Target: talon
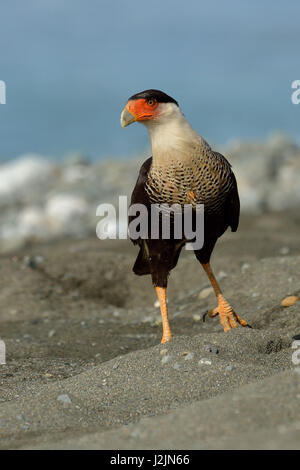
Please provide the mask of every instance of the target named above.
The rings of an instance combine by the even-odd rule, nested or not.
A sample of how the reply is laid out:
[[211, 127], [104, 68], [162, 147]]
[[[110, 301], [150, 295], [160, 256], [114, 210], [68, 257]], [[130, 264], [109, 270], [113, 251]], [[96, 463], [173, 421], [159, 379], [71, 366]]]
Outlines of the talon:
[[211, 318], [212, 318], [218, 315], [219, 314], [218, 307], [215, 308], [211, 310], [208, 310], [204, 313], [202, 317], [203, 321], [204, 323], [205, 321], [206, 316], [210, 317]]
[[244, 320], [240, 317], [239, 316], [239, 315], [235, 313], [235, 315], [238, 321], [243, 327], [247, 327], [252, 329], [252, 326], [251, 326]]

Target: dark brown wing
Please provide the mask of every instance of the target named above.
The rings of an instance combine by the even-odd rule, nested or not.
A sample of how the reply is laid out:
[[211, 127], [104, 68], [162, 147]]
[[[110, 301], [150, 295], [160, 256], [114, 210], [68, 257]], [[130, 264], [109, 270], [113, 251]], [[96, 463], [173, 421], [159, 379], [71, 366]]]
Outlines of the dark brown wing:
[[217, 152], [212, 153], [222, 162], [222, 166], [226, 169], [225, 173], [228, 180], [228, 185], [230, 189], [224, 205], [224, 219], [225, 225], [224, 229], [225, 231], [229, 225], [233, 233], [237, 230], [239, 223], [240, 207], [240, 203], [237, 185], [236, 179], [234, 174], [231, 168], [231, 165], [225, 157], [221, 154]]
[[[150, 208], [150, 203], [148, 195], [145, 188], [145, 185], [147, 178], [148, 173], [151, 167], [152, 161], [152, 157], [150, 157], [142, 164], [137, 181], [132, 193], [130, 207], [134, 204], [143, 204], [148, 208], [146, 209]], [[129, 215], [128, 220], [129, 224], [136, 217]], [[140, 241], [131, 239], [131, 240], [135, 245]]]
[[[145, 183], [147, 179], [148, 172], [150, 169], [152, 162], [152, 157], [149, 157], [143, 164], [140, 169], [139, 175], [135, 186], [131, 196], [131, 200], [130, 207], [134, 204], [144, 204], [148, 208], [150, 207], [150, 203], [149, 198], [145, 189]], [[137, 275], [141, 275], [150, 274], [151, 270], [150, 269], [149, 259], [147, 247], [145, 243], [142, 239], [137, 239], [137, 240], [130, 238], [133, 244], [137, 244], [141, 247], [134, 265], [133, 270]], [[136, 217], [129, 215], [128, 220], [129, 224]]]
[[237, 185], [235, 176], [232, 172], [232, 176], [234, 183], [232, 190], [227, 200], [225, 205], [226, 217], [228, 225], [231, 227], [232, 232], [238, 231], [237, 230], [239, 224], [240, 208], [240, 203]]
[[149, 157], [142, 165], [140, 169], [139, 175], [131, 196], [131, 205], [134, 204], [140, 203], [141, 204], [149, 204], [149, 199], [145, 189], [145, 184], [147, 179], [148, 173], [151, 167], [152, 163], [152, 157]]

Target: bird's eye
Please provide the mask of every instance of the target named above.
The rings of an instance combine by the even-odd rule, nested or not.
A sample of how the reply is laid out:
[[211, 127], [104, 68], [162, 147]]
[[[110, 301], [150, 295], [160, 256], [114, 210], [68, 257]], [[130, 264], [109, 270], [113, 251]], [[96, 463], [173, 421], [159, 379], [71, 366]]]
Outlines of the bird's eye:
[[154, 105], [156, 102], [156, 100], [154, 99], [149, 99], [147, 102], [148, 105], [150, 106], [154, 106]]

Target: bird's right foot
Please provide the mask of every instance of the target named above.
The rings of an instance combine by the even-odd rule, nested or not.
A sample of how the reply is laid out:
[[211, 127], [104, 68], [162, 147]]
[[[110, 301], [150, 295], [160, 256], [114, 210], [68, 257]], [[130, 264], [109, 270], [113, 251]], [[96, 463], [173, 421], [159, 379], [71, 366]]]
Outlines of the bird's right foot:
[[205, 321], [206, 316], [213, 317], [219, 315], [220, 322], [223, 327], [225, 333], [226, 332], [233, 328], [237, 328], [240, 325], [244, 327], [252, 328], [248, 323], [239, 316], [225, 300], [224, 301], [220, 301], [218, 307], [207, 311], [203, 316], [203, 321]]

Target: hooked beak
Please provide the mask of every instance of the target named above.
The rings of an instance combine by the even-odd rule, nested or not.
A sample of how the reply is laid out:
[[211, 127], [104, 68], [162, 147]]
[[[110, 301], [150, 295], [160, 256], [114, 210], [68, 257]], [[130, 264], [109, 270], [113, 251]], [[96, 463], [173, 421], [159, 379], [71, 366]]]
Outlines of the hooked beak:
[[122, 111], [120, 120], [122, 128], [124, 128], [132, 123], [136, 121], [136, 117], [128, 110], [127, 105], [126, 105]]

